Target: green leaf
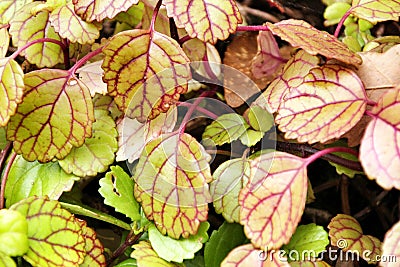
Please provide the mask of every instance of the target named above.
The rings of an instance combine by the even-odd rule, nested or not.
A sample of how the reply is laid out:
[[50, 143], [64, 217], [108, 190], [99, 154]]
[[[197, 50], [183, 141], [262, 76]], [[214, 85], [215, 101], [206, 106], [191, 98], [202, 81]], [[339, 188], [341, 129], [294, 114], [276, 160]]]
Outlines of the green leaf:
[[72, 148], [71, 152], [62, 160], [59, 161], [60, 166], [63, 168], [65, 172], [74, 174], [81, 177], [88, 176], [93, 176], [107, 170], [109, 165], [114, 162], [115, 154], [118, 148], [117, 136], [118, 136], [115, 123], [109, 114], [109, 112], [104, 110], [95, 110], [95, 121], [92, 127], [92, 137], [86, 139], [84, 144], [79, 147]]
[[16, 10], [17, 12], [20, 8], [33, 1], [34, 0], [2, 0], [0, 3], [0, 24], [6, 24], [15, 16]]
[[75, 181], [79, 180], [80, 178], [74, 175], [65, 173], [56, 162], [50, 162], [45, 164], [41, 164], [37, 161], [31, 162], [26, 161], [22, 156], [17, 156], [12, 164], [5, 190], [6, 206], [8, 207], [21, 200], [30, 196], [47, 196], [53, 200], [57, 200], [64, 191], [70, 191]]
[[134, 267], [138, 266], [137, 263], [138, 262], [134, 259], [129, 259], [125, 260], [114, 266], [117, 267]]
[[3, 253], [8, 256], [21, 256], [27, 252], [29, 247], [27, 234], [28, 230], [28, 226], [26, 218], [16, 211], [6, 209], [2, 209], [0, 212], [0, 253]]
[[243, 145], [247, 146], [248, 147], [254, 146], [256, 144], [262, 139], [265, 133], [264, 132], [256, 131], [251, 129], [247, 129], [246, 132], [241, 135], [240, 138], [239, 138]]
[[230, 114], [225, 114], [219, 117], [209, 125], [206, 128], [202, 136], [203, 140], [206, 139], [211, 139], [216, 145], [220, 145], [231, 142], [237, 140], [240, 136], [244, 134], [246, 130], [250, 127], [245, 120], [241, 115], [234, 113], [228, 113]]
[[27, 160], [32, 161], [37, 159], [41, 162], [46, 162], [51, 160], [55, 157], [58, 159], [62, 159], [71, 151], [72, 147], [81, 146], [84, 142], [86, 137], [90, 137], [92, 133], [92, 123], [94, 120], [93, 109], [93, 105], [88, 88], [79, 80], [67, 71], [53, 69], [43, 69], [27, 73], [24, 78], [25, 86], [24, 96], [22, 102], [18, 105], [16, 114], [11, 118], [7, 128], [7, 139], [14, 141], [14, 148], [16, 152], [23, 155]]
[[[361, 171], [356, 171], [345, 167], [339, 164], [338, 164], [328, 161], [329, 163], [330, 164], [336, 168], [336, 172], [341, 175], [342, 174], [344, 174], [349, 177], [352, 178], [357, 174], [363, 174], [363, 172]], [[336, 152], [332, 154], [334, 154], [340, 157], [348, 160], [351, 161], [357, 162], [358, 158], [350, 153]], [[341, 140], [338, 141], [327, 145], [325, 146], [328, 147], [338, 147], [336, 146], [348, 147], [345, 141]]]
[[322, 226], [318, 226], [312, 222], [311, 224], [298, 226], [296, 230], [288, 244], [283, 246], [283, 248], [288, 254], [292, 251], [297, 251], [301, 258], [297, 259], [290, 258], [290, 260], [306, 260], [310, 256], [317, 256], [321, 252], [325, 250], [325, 248], [329, 243], [328, 233], [324, 229]]
[[88, 227], [86, 222], [82, 220], [77, 219], [76, 221], [80, 226], [82, 230], [82, 234], [85, 240], [85, 248], [86, 254], [83, 263], [80, 264], [79, 267], [102, 267], [106, 266], [106, 260], [104, 254], [103, 255], [104, 250], [103, 246], [97, 237], [95, 231], [89, 227]]
[[[61, 37], [55, 32], [54, 28], [50, 25], [49, 18], [49, 12], [45, 11], [42, 11], [36, 14], [32, 14], [31, 10], [42, 3], [40, 2], [34, 2], [23, 6], [10, 21], [10, 27], [9, 31], [12, 36], [12, 43], [19, 48], [32, 41], [42, 38], [50, 38], [61, 42]], [[29, 62], [36, 65], [41, 68], [46, 67], [51, 67], [64, 61], [64, 58], [62, 50], [60, 46], [56, 44], [48, 42], [34, 44], [19, 54], [24, 55]]]
[[0, 127], [0, 150], [3, 150], [7, 144], [8, 142], [6, 138], [6, 129], [4, 127]]
[[0, 267], [14, 267], [18, 266], [16, 264], [12, 258], [0, 252]]
[[194, 259], [186, 260], [184, 262], [185, 266], [188, 267], [203, 267], [205, 266], [204, 257], [201, 255], [196, 255]]
[[146, 241], [141, 241], [137, 244], [133, 245], [134, 250], [131, 254], [131, 257], [136, 259], [137, 261], [137, 266], [140, 267], [182, 267], [182, 265], [177, 263], [170, 263], [159, 257], [156, 252], [152, 248], [150, 243]]
[[264, 109], [256, 105], [252, 105], [249, 110], [248, 117], [249, 123], [252, 128], [258, 131], [265, 132], [269, 131], [274, 125], [274, 118], [271, 113]]
[[136, 201], [133, 196], [134, 182], [130, 177], [121, 167], [117, 166], [112, 166], [111, 171], [106, 174], [106, 176], [99, 181], [100, 187], [99, 192], [104, 198], [104, 203], [115, 208], [115, 210], [127, 216], [133, 221], [137, 221], [141, 219], [141, 216], [139, 212], [139, 205]]
[[208, 236], [207, 231], [210, 226], [208, 222], [203, 222], [200, 226], [197, 233], [186, 238], [182, 238], [178, 240], [171, 238], [160, 233], [154, 224], [151, 225], [148, 230], [149, 238], [152, 247], [158, 256], [169, 262], [172, 261], [182, 263], [184, 259], [190, 259], [194, 258], [196, 252], [202, 248], [204, 243], [208, 240]]
[[220, 266], [221, 263], [231, 250], [236, 247], [245, 243], [246, 241], [246, 237], [244, 234], [242, 225], [224, 222], [219, 228], [218, 230], [214, 230], [211, 235], [210, 240], [206, 243], [205, 247], [204, 254], [205, 267], [209, 267]]
[[400, 14], [400, 2], [397, 0], [353, 0], [352, 4], [351, 13], [356, 17], [364, 19], [373, 23], [389, 20], [393, 20], [398, 21]]
[[139, 24], [141, 21], [143, 16], [144, 6], [143, 2], [140, 2], [136, 5], [131, 6], [128, 10], [124, 12], [120, 12], [114, 19], [114, 20], [125, 23], [132, 27], [132, 28]]
[[23, 256], [25, 260], [34, 266], [58, 267], [68, 267], [77, 266], [83, 262], [85, 255], [85, 242], [80, 225], [76, 221], [73, 215], [61, 208], [59, 202], [40, 197], [30, 197], [12, 205], [9, 209], [16, 210], [26, 217], [28, 224], [28, 230], [29, 248], [27, 253]]
[[1, 58], [0, 61], [0, 126], [6, 126], [11, 116], [15, 113], [17, 106], [22, 100], [23, 93], [24, 87], [24, 75], [23, 71], [18, 63], [12, 59], [8, 58]]

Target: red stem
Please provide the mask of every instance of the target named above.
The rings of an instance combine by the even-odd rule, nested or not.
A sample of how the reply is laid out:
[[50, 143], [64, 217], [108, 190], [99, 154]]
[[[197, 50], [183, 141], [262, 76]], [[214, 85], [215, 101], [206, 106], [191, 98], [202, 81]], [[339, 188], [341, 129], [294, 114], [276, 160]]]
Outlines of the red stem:
[[188, 35], [184, 36], [183, 37], [179, 39], [179, 43], [181, 46], [187, 41], [191, 40], [192, 38]]
[[[216, 119], [219, 117], [214, 113], [202, 107], [196, 106], [196, 110], [202, 113], [210, 118], [215, 120]], [[176, 103], [180, 106], [190, 107], [189, 108], [193, 106], [194, 104], [195, 103], [182, 102], [178, 102]]]
[[354, 155], [355, 156], [358, 158], [358, 153], [354, 150], [350, 148], [344, 147], [330, 147], [332, 148], [327, 148], [316, 153], [312, 155], [306, 159], [306, 164], [308, 165], [317, 159], [327, 154], [329, 154], [337, 152], [342, 152]]
[[346, 19], [350, 16], [351, 12], [351, 7], [343, 16], [339, 22], [336, 28], [334, 35], [337, 39], [340, 33], [340, 31]]
[[5, 188], [9, 173], [12, 165], [17, 155], [15, 152], [13, 152], [10, 157], [9, 162], [8, 162], [4, 171], [4, 174], [1, 181], [0, 198], [0, 209], [3, 209], [4, 207]]
[[162, 0], [158, 0], [158, 1], [153, 11], [153, 13], [151, 21], [150, 28], [151, 32], [154, 32], [155, 30], [155, 25], [156, 19], [158, 15], [158, 13], [162, 3]]
[[29, 42], [17, 50], [8, 58], [13, 59], [14, 59], [23, 51], [33, 45], [39, 43], [50, 42], [59, 45], [64, 52], [67, 48], [63, 42], [50, 38], [41, 38], [30, 42]]
[[103, 49], [103, 47], [101, 47], [89, 53], [75, 63], [75, 64], [69, 71], [70, 75], [73, 75], [76, 71], [79, 68], [83, 65], [90, 59], [95, 56], [101, 53]]
[[11, 25], [7, 23], [7, 24], [0, 25], [0, 29], [7, 28], [11, 27], [9, 26]]
[[238, 26], [236, 30], [237, 31], [268, 31], [269, 29], [269, 27], [264, 25], [251, 25], [247, 26]]

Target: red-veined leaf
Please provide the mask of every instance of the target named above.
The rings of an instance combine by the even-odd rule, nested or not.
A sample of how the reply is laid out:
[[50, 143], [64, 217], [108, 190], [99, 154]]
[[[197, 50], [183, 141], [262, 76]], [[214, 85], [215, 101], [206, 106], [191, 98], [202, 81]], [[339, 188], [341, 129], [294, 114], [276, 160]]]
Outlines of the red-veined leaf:
[[25, 159], [32, 161], [37, 159], [41, 162], [46, 162], [51, 160], [55, 157], [61, 159], [65, 157], [73, 147], [81, 146], [84, 142], [85, 138], [91, 136], [92, 126], [94, 119], [92, 100], [89, 91], [85, 85], [67, 71], [61, 70], [42, 69], [25, 74], [24, 80], [25, 84], [24, 96], [22, 102], [18, 105], [16, 113], [10, 120], [7, 129], [7, 139], [14, 141], [14, 148], [16, 152], [23, 155]]
[[16, 12], [17, 11], [22, 7], [27, 4], [33, 1], [34, 0], [2, 0], [0, 3], [0, 24], [7, 24], [14, 16]]
[[372, 118], [365, 131], [360, 148], [360, 160], [365, 172], [370, 179], [375, 179], [380, 186], [388, 190], [394, 187], [400, 190], [400, 179], [399, 175], [400, 171], [400, 122], [398, 114], [400, 113], [400, 86], [389, 91], [382, 96], [375, 107], [371, 110]]
[[288, 42], [295, 47], [300, 47], [312, 55], [320, 54], [330, 58], [334, 58], [349, 64], [357, 65], [362, 63], [361, 58], [356, 54], [350, 51], [347, 46], [332, 35], [324, 31], [320, 31], [315, 28], [303, 20], [298, 20], [290, 19], [288, 20], [284, 20], [274, 24], [267, 22], [267, 27], [271, 30], [273, 34], [277, 35], [284, 40]]
[[272, 152], [267, 154], [262, 155], [251, 162], [251, 174], [249, 183], [242, 189], [239, 196], [240, 212], [240, 220], [244, 227], [246, 235], [255, 246], [268, 250], [279, 248], [284, 244], [288, 243], [298, 224], [302, 215], [305, 206], [307, 191], [307, 177], [306, 162], [302, 159], [296, 156], [282, 152]]
[[82, 80], [89, 89], [92, 97], [97, 93], [99, 94], [106, 95], [107, 93], [107, 84], [103, 82], [102, 78], [104, 73], [103, 69], [101, 67], [103, 60], [93, 62], [85, 65], [77, 70], [76, 72], [79, 76], [79, 79]]
[[103, 80], [107, 82], [109, 94], [114, 97], [116, 103], [122, 111], [125, 111], [128, 117], [135, 118], [142, 122], [149, 118], [154, 118], [161, 112], [166, 112], [174, 101], [178, 99], [180, 94], [187, 90], [187, 82], [191, 77], [189, 65], [189, 60], [184, 53], [177, 42], [168, 36], [155, 32], [144, 30], [133, 30], [123, 32], [114, 36], [106, 46], [103, 51], [106, 56], [102, 66], [105, 71]]
[[218, 39], [225, 40], [230, 34], [235, 32], [238, 24], [242, 22], [242, 19], [235, 1], [231, 0], [221, 0], [217, 1], [213, 0], [194, 0], [189, 2], [185, 0], [164, 0], [163, 2], [166, 6], [168, 16], [174, 18], [177, 27], [181, 28], [185, 28], [188, 33], [191, 37], [196, 37], [205, 42], [216, 43]]
[[286, 64], [281, 74], [274, 80], [271, 83], [259, 98], [255, 101], [255, 105], [265, 108], [270, 108], [272, 112], [276, 112], [283, 101], [284, 96], [285, 96], [291, 87], [296, 87], [300, 85], [303, 81], [304, 76], [306, 76], [312, 68], [316, 67], [319, 62], [318, 57], [309, 54], [303, 50], [299, 50]]
[[4, 28], [0, 28], [0, 58], [1, 58], [5, 57], [8, 51], [10, 41], [10, 37], [7, 28], [3, 27]]
[[156, 226], [163, 234], [167, 233], [171, 238], [187, 237], [196, 233], [201, 222], [207, 220], [208, 208], [207, 203], [211, 202], [211, 197], [208, 188], [208, 184], [212, 179], [208, 162], [210, 160], [210, 156], [201, 145], [190, 134], [174, 132], [175, 133], [164, 134], [157, 138], [147, 143], [136, 167], [134, 178], [136, 182], [134, 193], [137, 200], [141, 203], [147, 218], [154, 221]]
[[349, 69], [336, 65], [325, 65], [325, 66], [312, 69], [299, 86], [291, 88], [285, 97], [285, 101], [280, 105], [276, 119], [276, 123], [279, 124], [279, 129], [286, 133], [284, 138], [297, 138], [299, 142], [324, 142], [331, 139], [340, 137], [354, 126], [362, 117], [366, 108], [367, 97], [362, 82], [354, 72]]
[[80, 220], [81, 219], [76, 219], [77, 224], [81, 227], [82, 231], [82, 235], [84, 236], [85, 242], [85, 248], [86, 254], [83, 263], [80, 264], [79, 267], [106, 267], [106, 260], [104, 254], [103, 255], [104, 250], [103, 246], [97, 237], [95, 232], [92, 228], [88, 227], [86, 221]]
[[[41, 2], [34, 2], [26, 5], [17, 11], [15, 15], [10, 22], [10, 28], [9, 30], [14, 46], [21, 47], [28, 43], [41, 38], [50, 38], [61, 42], [61, 37], [55, 32], [54, 28], [50, 25], [49, 18], [49, 12], [45, 11], [42, 11], [36, 14], [31, 13], [32, 9], [41, 4]], [[24, 55], [30, 63], [35, 64], [40, 68], [47, 67], [51, 67], [59, 63], [62, 63], [64, 59], [61, 47], [57, 44], [49, 42], [42, 42], [33, 45], [21, 52], [20, 55]]]
[[385, 261], [381, 261], [379, 265], [385, 267], [396, 267], [398, 264], [398, 259], [400, 259], [400, 222], [397, 222], [385, 235], [385, 237], [382, 246], [382, 257], [386, 257], [386, 259], [388, 259], [387, 257], [394, 257], [394, 261], [388, 261], [390, 260]]
[[400, 14], [400, 0], [353, 0], [352, 4], [351, 13], [356, 17], [364, 19], [373, 23], [389, 20], [393, 20], [398, 21]]
[[77, 14], [87, 21], [92, 21], [94, 20], [101, 21], [106, 18], [113, 18], [119, 13], [127, 10], [133, 5], [138, 3], [138, 0], [72, 0], [76, 14]]
[[133, 252], [131, 253], [131, 257], [136, 259], [138, 267], [150, 267], [148, 266], [155, 267], [182, 267], [182, 265], [177, 263], [171, 263], [166, 261], [158, 256], [156, 252], [152, 248], [150, 243], [146, 241], [141, 241], [137, 244], [133, 245]]

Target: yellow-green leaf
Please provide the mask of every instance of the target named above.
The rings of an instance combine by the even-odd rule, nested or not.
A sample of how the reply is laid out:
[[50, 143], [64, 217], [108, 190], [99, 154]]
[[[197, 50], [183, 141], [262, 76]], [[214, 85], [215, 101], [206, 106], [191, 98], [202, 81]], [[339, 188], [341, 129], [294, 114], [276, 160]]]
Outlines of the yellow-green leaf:
[[25, 159], [32, 161], [37, 159], [41, 162], [46, 162], [52, 160], [53, 158], [62, 159], [71, 151], [72, 147], [76, 147], [81, 146], [84, 142], [86, 137], [90, 137], [92, 130], [92, 123], [94, 120], [92, 99], [86, 86], [67, 71], [59, 70], [41, 69], [43, 70], [33, 71], [25, 75], [25, 90], [22, 102], [18, 105], [16, 113], [10, 120], [7, 129], [7, 139], [14, 141], [14, 148], [16, 152], [23, 155]]
[[216, 43], [218, 39], [221, 40], [225, 40], [230, 34], [235, 32], [238, 24], [242, 22], [242, 19], [237, 6], [234, 0], [221, 0], [217, 1], [213, 0], [196, 0], [192, 1], [182, 0], [166, 0], [162, 2], [166, 5], [168, 16], [174, 18], [177, 27], [181, 28], [185, 28], [189, 35], [194, 38], [195, 37], [205, 42]]
[[[385, 236], [382, 246], [382, 259], [388, 259], [385, 261], [381, 261], [379, 265], [383, 267], [394, 267], [398, 265], [398, 259], [400, 259], [400, 222], [397, 222], [392, 228], [388, 230]], [[391, 260], [387, 260], [390, 258], [391, 256]]]
[[284, 20], [274, 24], [267, 22], [267, 25], [273, 34], [277, 35], [284, 40], [290, 43], [292, 46], [301, 48], [313, 55], [320, 54], [330, 58], [334, 58], [349, 64], [358, 65], [362, 63], [361, 57], [349, 50], [347, 46], [332, 35], [327, 32], [318, 30], [303, 20], [298, 20], [290, 19], [288, 20]]
[[27, 4], [33, 1], [34, 0], [2, 0], [0, 3], [0, 24], [7, 24], [14, 17], [16, 12], [22, 7]]
[[[31, 9], [40, 4], [40, 2], [34, 2], [24, 6], [16, 12], [15, 16], [11, 19], [9, 32], [12, 37], [13, 46], [21, 47], [28, 43], [41, 38], [50, 38], [61, 42], [61, 37], [55, 32], [54, 28], [50, 25], [49, 16], [49, 12], [45, 11], [41, 11], [35, 15], [31, 13]], [[20, 53], [20, 55], [24, 55], [29, 62], [36, 65], [41, 68], [46, 67], [51, 67], [59, 63], [62, 63], [64, 59], [62, 50], [59, 45], [50, 42], [36, 43]]]
[[104, 62], [102, 66], [105, 71], [103, 80], [107, 82], [109, 94], [114, 97], [116, 103], [121, 110], [126, 112], [127, 117], [135, 118], [142, 122], [149, 118], [154, 118], [161, 112], [166, 112], [173, 103], [179, 98], [180, 94], [186, 92], [187, 88], [187, 82], [191, 77], [189, 65], [189, 60], [177, 42], [168, 36], [155, 32], [144, 30], [132, 30], [122, 32], [114, 36], [106, 46], [103, 51], [105, 55]]
[[137, 4], [140, 0], [100, 0], [102, 1], [94, 0], [72, 0], [76, 14], [82, 17], [83, 20], [87, 21], [91, 21], [95, 20], [100, 21], [104, 20], [106, 18], [113, 18], [120, 12], [128, 10], [132, 5]]
[[83, 263], [80, 264], [79, 267], [106, 267], [106, 260], [104, 254], [103, 255], [104, 250], [103, 246], [97, 237], [95, 232], [92, 228], [88, 227], [86, 221], [80, 220], [81, 219], [76, 219], [77, 224], [81, 227], [83, 236], [85, 240], [85, 248], [86, 254]]
[[373, 23], [389, 20], [393, 20], [398, 21], [400, 14], [400, 0], [353, 0], [352, 4], [351, 13], [356, 17], [364, 19]]
[[324, 142], [331, 139], [340, 137], [354, 126], [360, 120], [364, 113], [366, 108], [367, 99], [363, 84], [359, 78], [352, 70], [336, 65], [327, 65], [310, 70], [309, 74], [305, 76], [303, 82], [296, 87], [292, 87], [285, 97], [285, 101], [280, 105], [276, 119], [276, 123], [279, 124], [279, 129], [286, 133], [284, 137], [288, 139], [295, 138], [300, 142]]
[[8, 50], [10, 41], [10, 37], [8, 31], [6, 27], [2, 27], [4, 28], [0, 28], [0, 58], [5, 57]]
[[398, 115], [400, 111], [400, 86], [385, 93], [379, 100], [376, 106], [371, 110], [372, 118], [365, 131], [360, 148], [360, 160], [365, 172], [370, 179], [375, 179], [378, 184], [387, 190], [393, 188], [400, 189], [400, 179], [399, 175], [400, 171], [400, 123]]
[[10, 118], [15, 112], [18, 104], [21, 102], [24, 88], [24, 80], [23, 82], [24, 75], [23, 71], [18, 63], [12, 59], [8, 58], [2, 58], [0, 61], [0, 126], [6, 126]]
[[136, 259], [138, 267], [178, 267], [183, 266], [181, 264], [173, 263], [168, 262], [158, 256], [156, 252], [152, 248], [150, 243], [146, 241], [140, 241], [139, 243], [132, 246], [134, 250], [131, 254], [131, 257]]
[[102, 24], [96, 22], [92, 23], [84, 21], [74, 12], [74, 7], [72, 3], [67, 3], [69, 4], [56, 8], [50, 15], [49, 19], [51, 24], [54, 28], [57, 33], [62, 37], [67, 39], [74, 43], [77, 42], [81, 44], [91, 44], [98, 38], [100, 34], [99, 30], [102, 28]]

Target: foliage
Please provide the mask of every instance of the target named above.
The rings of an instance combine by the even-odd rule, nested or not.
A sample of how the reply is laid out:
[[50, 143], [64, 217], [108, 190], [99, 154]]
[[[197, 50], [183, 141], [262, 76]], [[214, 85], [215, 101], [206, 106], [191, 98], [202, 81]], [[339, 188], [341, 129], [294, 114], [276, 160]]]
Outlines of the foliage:
[[[9, 1], [0, 2], [0, 166], [2, 170], [0, 197], [0, 266], [173, 266], [328, 266], [335, 261], [322, 254], [335, 246], [345, 252], [358, 253], [365, 262], [376, 265], [385, 256], [399, 256], [399, 215], [386, 226], [384, 240], [364, 233], [356, 215], [338, 214], [322, 225], [307, 224], [306, 209], [315, 198], [309, 170], [318, 159], [328, 159], [345, 182], [350, 178], [375, 181], [385, 195], [400, 190], [400, 83], [398, 69], [400, 42], [398, 36], [378, 36], [376, 28], [399, 19], [400, 4], [398, 0], [343, 1], [325, 0], [324, 26], [337, 25], [334, 35], [304, 20], [287, 17], [259, 25], [246, 25], [246, 9], [234, 0], [131, 0]], [[124, 239], [114, 253], [102, 243], [95, 219], [122, 229]], [[258, 36], [247, 40], [253, 46], [237, 48], [232, 42], [243, 32], [258, 32]], [[87, 192], [94, 184], [102, 203], [94, 205]], [[273, 12], [287, 10], [277, 1], [268, 1]], [[228, 46], [224, 61], [221, 65], [222, 43]], [[229, 59], [230, 48], [240, 55], [239, 59]], [[344, 213], [351, 213], [343, 198]], [[381, 266], [395, 266], [387, 262]]]

